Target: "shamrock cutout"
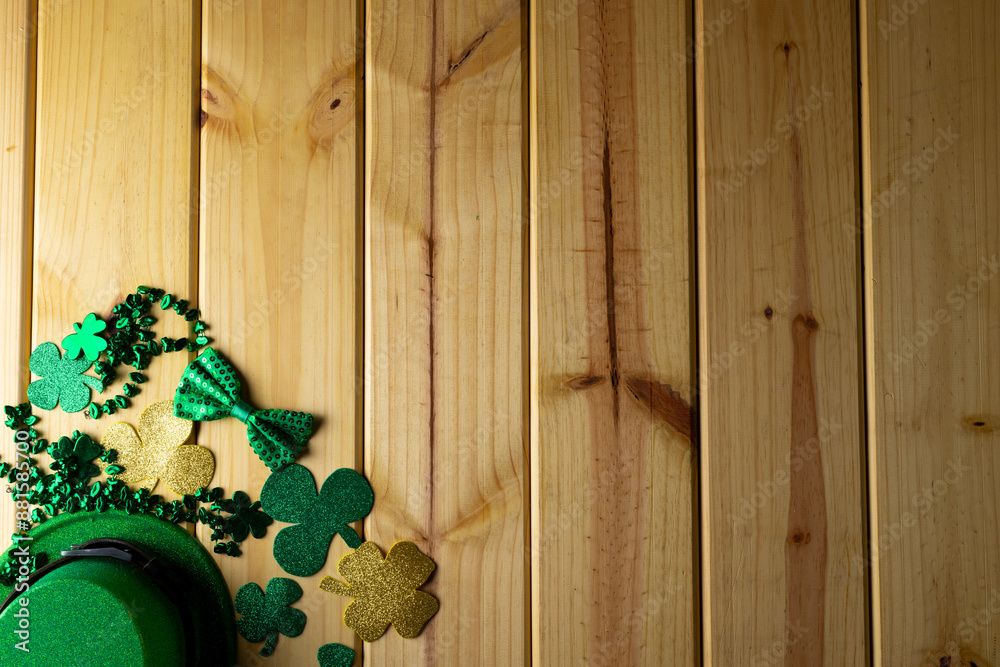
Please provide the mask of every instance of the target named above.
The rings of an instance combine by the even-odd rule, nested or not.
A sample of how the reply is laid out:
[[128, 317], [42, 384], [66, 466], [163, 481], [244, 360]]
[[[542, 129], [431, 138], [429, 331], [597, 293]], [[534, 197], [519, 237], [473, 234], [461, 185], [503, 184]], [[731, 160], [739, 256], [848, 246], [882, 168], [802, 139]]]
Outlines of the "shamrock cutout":
[[62, 345], [66, 352], [66, 358], [77, 359], [82, 351], [90, 361], [97, 361], [102, 351], [106, 350], [108, 346], [107, 340], [98, 334], [106, 329], [107, 324], [91, 312], [84, 319], [83, 323], [74, 323], [73, 326], [76, 333], [67, 336], [62, 340]]
[[81, 411], [90, 403], [90, 393], [88, 386], [100, 393], [105, 388], [99, 379], [83, 374], [93, 363], [86, 358], [74, 359], [67, 355], [61, 359], [59, 348], [54, 343], [46, 342], [35, 348], [29, 359], [29, 367], [32, 372], [42, 378], [31, 383], [27, 390], [27, 396], [30, 402], [41, 409], [50, 410], [60, 403], [64, 412], [71, 413]]
[[218, 526], [222, 533], [230, 535], [235, 542], [243, 542], [249, 533], [259, 539], [265, 535], [267, 526], [272, 523], [273, 519], [260, 509], [261, 505], [260, 501], [251, 502], [249, 497], [244, 491], [236, 491], [231, 499], [217, 501], [213, 506], [213, 510], [228, 512], [231, 516], [224, 518], [220, 518]]
[[244, 616], [237, 620], [237, 628], [241, 636], [250, 642], [266, 641], [259, 654], [265, 658], [273, 654], [279, 633], [289, 637], [301, 635], [306, 622], [306, 615], [300, 610], [288, 606], [302, 596], [301, 586], [293, 580], [282, 578], [272, 578], [267, 585], [265, 594], [256, 583], [250, 582], [240, 588], [235, 599], [235, 610]]
[[298, 576], [308, 576], [318, 572], [325, 562], [329, 546], [335, 534], [340, 534], [350, 548], [357, 548], [363, 541], [347, 523], [363, 519], [371, 510], [374, 500], [372, 489], [364, 477], [353, 470], [344, 468], [335, 471], [326, 479], [318, 496], [315, 482], [309, 470], [299, 464], [292, 464], [282, 470], [271, 474], [261, 490], [261, 502], [265, 512], [279, 521], [299, 524], [279, 531], [274, 543], [274, 557], [286, 573]]
[[390, 623], [394, 626], [398, 634], [404, 638], [416, 637], [430, 618], [438, 611], [439, 603], [434, 596], [416, 589], [425, 582], [435, 568], [435, 564], [412, 543], [403, 541], [395, 544], [384, 559], [378, 546], [372, 542], [365, 542], [355, 551], [344, 556], [338, 565], [338, 571], [347, 580], [348, 585], [329, 576], [322, 580], [320, 588], [328, 592], [356, 598], [348, 606], [344, 614], [344, 622], [366, 642], [373, 642], [383, 635]]
[[139, 419], [137, 431], [130, 425], [124, 422], [113, 423], [106, 431], [101, 440], [104, 449], [114, 449], [118, 451], [117, 463], [125, 467], [124, 471], [114, 475], [118, 479], [129, 483], [148, 480], [144, 487], [151, 492], [159, 480], [179, 495], [192, 494], [200, 487], [207, 487], [214, 475], [214, 457], [208, 449], [195, 445], [182, 445], [192, 433], [192, 422], [173, 416], [173, 400], [166, 400], [151, 404], [145, 409]]
[[352, 649], [337, 643], [332, 643], [321, 646], [317, 656], [320, 667], [348, 667], [354, 663], [355, 653]]

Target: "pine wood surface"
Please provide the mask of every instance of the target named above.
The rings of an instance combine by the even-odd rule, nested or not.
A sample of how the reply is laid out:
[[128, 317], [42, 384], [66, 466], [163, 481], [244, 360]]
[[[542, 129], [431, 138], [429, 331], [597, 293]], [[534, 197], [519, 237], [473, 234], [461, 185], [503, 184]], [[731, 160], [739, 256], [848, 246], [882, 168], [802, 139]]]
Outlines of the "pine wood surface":
[[[29, 353], [30, 332], [31, 266], [33, 161], [34, 48], [36, 33], [31, 19], [35, 9], [31, 1], [5, 3], [0, 11], [0, 67], [5, 102], [0, 112], [0, 248], [0, 272], [3, 282], [2, 306], [5, 315], [0, 324], [0, 365], [4, 370], [0, 379], [0, 391], [5, 398], [24, 395], [28, 382], [27, 358]], [[0, 457], [13, 465], [19, 462], [17, 449], [12, 438], [5, 434], [0, 445]], [[0, 513], [0, 534], [9, 535], [15, 531], [15, 515], [13, 509]]]
[[[375, 490], [375, 509], [356, 530], [386, 551], [398, 540], [412, 540], [438, 564], [425, 589], [439, 598], [442, 609], [416, 640], [387, 635], [366, 646], [341, 621], [348, 600], [317, 588], [349, 549], [337, 537], [319, 574], [299, 579], [307, 625], [301, 637], [280, 639], [270, 664], [241, 639], [238, 665], [313, 665], [320, 645], [336, 641], [358, 649], [366, 665], [935, 665], [996, 665], [1000, 573], [995, 454], [1000, 254], [997, 65], [1000, 12], [989, 0], [940, 2], [743, 0], [367, 0], [10, 0], [0, 10], [3, 109], [0, 113], [0, 269], [4, 287], [0, 337], [3, 403], [23, 402], [32, 347], [61, 339], [90, 311], [103, 316], [140, 283], [161, 286], [201, 309], [214, 345], [239, 370], [251, 405], [313, 412], [318, 427], [302, 460], [319, 483], [341, 466], [364, 472]], [[216, 456], [215, 485], [257, 497], [268, 474], [236, 419], [198, 425], [195, 438]], [[170, 398], [190, 354], [157, 357], [131, 408], [100, 420], [39, 410], [46, 438], [80, 429], [99, 437], [115, 420], [135, 424], [146, 404]], [[215, 556], [232, 589], [287, 575], [272, 558], [276, 522], [238, 558]], [[155, 307], [157, 333], [177, 338], [189, 331], [181, 318]], [[0, 534], [13, 532], [14, 506], [4, 503]], [[211, 549], [206, 528], [189, 528]], [[16, 461], [6, 435], [2, 460]]]
[[1000, 147], [997, 128], [1000, 70], [1000, 12], [994, 2], [967, 0], [945, 4], [925, 3], [905, 12], [886, 1], [865, 2], [866, 58], [863, 63], [867, 173], [866, 209], [869, 397], [868, 406], [872, 469], [870, 490], [873, 513], [870, 560], [877, 577], [872, 586], [875, 665], [918, 664], [930, 655], [936, 665], [946, 658], [997, 665], [1000, 604], [1000, 512], [998, 439], [1000, 388], [1000, 290], [996, 279], [1000, 271], [1000, 192]]
[[534, 356], [532, 502], [533, 652], [534, 664], [694, 664], [698, 653], [696, 517], [696, 446], [691, 409], [693, 374], [690, 261], [689, 64], [671, 57], [686, 47], [687, 3], [628, 1], [536, 4], [532, 12], [533, 202], [533, 293], [537, 348]]
[[[37, 52], [35, 116], [34, 211], [31, 295], [31, 347], [50, 340], [58, 345], [90, 311], [107, 318], [113, 305], [142, 284], [152, 282], [175, 294], [194, 297], [196, 258], [193, 166], [195, 130], [192, 110], [196, 22], [189, 4], [160, 2], [147, 5], [114, 2], [72, 3], [42, 0], [37, 7]], [[98, 438], [113, 421], [136, 423], [144, 406], [171, 397], [188, 357], [186, 353], [161, 354], [130, 408], [92, 422], [85, 413], [41, 412], [38, 429], [49, 441], [78, 429]], [[189, 324], [174, 313], [155, 308], [157, 334], [177, 338], [188, 334]], [[125, 379], [119, 377], [110, 389], [95, 399], [102, 403], [120, 391]], [[177, 498], [161, 484], [154, 490], [169, 499]]]
[[366, 233], [367, 237], [365, 470], [378, 500], [366, 523], [370, 536], [386, 550], [397, 540], [411, 540], [436, 561], [437, 569], [426, 589], [441, 599], [441, 611], [418, 639], [404, 640], [392, 633], [368, 647], [368, 665], [519, 665], [525, 654], [526, 585], [524, 561], [526, 442], [524, 436], [523, 266], [522, 79], [521, 10], [517, 2], [419, 2], [378, 0], [367, 4], [366, 125]]
[[[357, 328], [357, 103], [356, 71], [361, 57], [354, 2], [317, 0], [295, 3], [270, 0], [238, 3], [204, 2], [202, 23], [199, 301], [218, 348], [244, 376], [244, 398], [255, 407], [300, 410], [318, 416], [307, 453], [298, 460], [312, 472], [318, 488], [335, 469], [361, 467], [357, 458], [356, 409], [360, 344]], [[333, 540], [325, 566], [311, 577], [291, 577], [280, 568], [272, 556], [273, 537], [287, 524], [273, 523], [264, 539], [244, 541], [242, 557], [217, 559], [233, 594], [248, 581], [264, 587], [273, 576], [295, 579], [304, 592], [294, 606], [308, 615], [304, 632], [296, 638], [281, 637], [271, 661], [289, 665], [314, 664], [319, 646], [335, 641], [360, 650], [361, 641], [341, 621], [348, 600], [319, 590], [321, 577], [336, 574], [337, 561], [350, 550], [339, 537]], [[256, 500], [270, 471], [247, 444], [246, 427], [233, 418], [202, 425], [198, 442], [213, 449], [217, 463], [216, 482], [230, 493], [242, 488]], [[261, 646], [240, 640], [239, 665], [267, 664], [256, 653]], [[207, 529], [198, 532], [207, 548], [212, 548]]]
[[705, 567], [703, 587], [706, 664], [720, 666], [757, 664], [810, 665], [863, 665], [867, 656], [866, 570], [849, 557], [865, 550], [865, 510], [861, 399], [859, 265], [858, 236], [846, 233], [858, 211], [857, 105], [853, 73], [853, 3], [769, 0], [736, 11], [728, 2], [705, 0], [697, 4], [701, 22], [729, 21], [699, 60], [698, 87], [700, 413], [703, 457], [702, 540]]

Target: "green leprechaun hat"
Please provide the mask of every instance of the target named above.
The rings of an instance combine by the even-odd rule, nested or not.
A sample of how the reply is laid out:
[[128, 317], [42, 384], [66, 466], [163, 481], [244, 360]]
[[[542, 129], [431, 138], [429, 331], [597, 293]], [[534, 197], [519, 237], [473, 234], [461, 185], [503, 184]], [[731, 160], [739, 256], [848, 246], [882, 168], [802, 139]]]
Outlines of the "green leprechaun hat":
[[[225, 581], [210, 555], [195, 538], [178, 526], [150, 515], [114, 511], [61, 514], [21, 535], [3, 556], [16, 565], [24, 564], [10, 586], [0, 586], [0, 666], [181, 667], [187, 665], [232, 665], [236, 663], [236, 632], [233, 607]], [[36, 555], [46, 553], [48, 564], [32, 573], [28, 565]]]

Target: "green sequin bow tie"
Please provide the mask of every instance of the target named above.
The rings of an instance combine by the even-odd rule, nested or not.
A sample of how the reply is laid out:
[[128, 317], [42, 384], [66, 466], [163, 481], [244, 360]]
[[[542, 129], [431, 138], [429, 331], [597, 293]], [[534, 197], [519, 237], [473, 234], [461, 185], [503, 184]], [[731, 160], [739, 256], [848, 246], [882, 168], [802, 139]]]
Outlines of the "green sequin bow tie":
[[211, 348], [206, 348], [185, 370], [175, 394], [174, 415], [180, 418], [195, 421], [211, 421], [230, 416], [235, 417], [246, 424], [248, 440], [259, 457], [274, 471], [280, 470], [294, 461], [300, 450], [311, 435], [313, 418], [311, 414], [281, 410], [256, 410], [240, 399], [240, 385], [233, 367]]

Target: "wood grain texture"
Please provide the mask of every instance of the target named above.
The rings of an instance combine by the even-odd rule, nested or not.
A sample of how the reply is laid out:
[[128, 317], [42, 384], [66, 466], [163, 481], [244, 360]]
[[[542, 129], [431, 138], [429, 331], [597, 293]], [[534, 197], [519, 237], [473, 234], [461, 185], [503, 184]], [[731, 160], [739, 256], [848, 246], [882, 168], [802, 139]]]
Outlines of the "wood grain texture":
[[[107, 318], [113, 305], [142, 284], [154, 284], [185, 298], [194, 298], [195, 214], [192, 210], [193, 141], [195, 137], [192, 86], [195, 22], [191, 2], [120, 3], [110, 2], [67, 3], [61, 0], [42, 0], [38, 3], [37, 90], [32, 317], [32, 347], [48, 340], [59, 344], [90, 311]], [[188, 356], [180, 353], [156, 357], [131, 408], [96, 422], [83, 419], [85, 413], [41, 412], [40, 433], [50, 439], [80, 429], [98, 438], [114, 420], [135, 424], [142, 409], [150, 403], [171, 398]], [[189, 332], [189, 324], [172, 312], [156, 310], [156, 334], [179, 337]], [[93, 400], [103, 402], [120, 390], [122, 379]], [[162, 484], [156, 489], [168, 498], [175, 498]]]
[[[271, 0], [232, 2], [205, 0], [203, 14], [201, 168], [200, 302], [219, 349], [244, 376], [244, 397], [252, 406], [306, 411], [318, 417], [307, 453], [299, 459], [321, 484], [336, 468], [360, 466], [356, 457], [357, 337], [357, 277], [356, 66], [361, 52], [353, 0], [287, 3]], [[294, 606], [307, 612], [308, 622], [302, 636], [279, 640], [273, 659], [283, 664], [314, 664], [319, 646], [334, 641], [360, 649], [360, 641], [341, 621], [348, 600], [319, 591], [318, 584], [323, 575], [336, 574], [336, 563], [349, 550], [340, 538], [334, 540], [325, 567], [313, 577], [297, 578], [305, 593]], [[234, 419], [202, 425], [199, 439], [217, 455], [217, 482], [230, 493], [243, 488], [256, 499], [270, 471], [247, 444], [245, 427]], [[271, 577], [288, 577], [272, 558], [273, 537], [286, 524], [274, 523], [264, 539], [243, 542], [243, 557], [219, 560], [233, 594], [248, 581], [264, 587]], [[239, 665], [265, 664], [256, 646], [240, 640]]]
[[843, 231], [854, 223], [858, 206], [857, 102], [854, 95], [854, 3], [769, 1], [754, 3], [702, 0], [697, 3], [696, 34], [705, 36], [698, 70], [700, 375], [703, 465], [702, 528], [705, 571], [703, 581], [706, 665], [863, 665], [867, 659], [866, 570], [849, 559], [852, 553], [863, 553], [865, 516], [860, 411], [859, 296], [859, 248], [856, 236]]
[[369, 537], [386, 550], [397, 540], [410, 540], [437, 562], [437, 571], [425, 589], [440, 598], [442, 608], [416, 640], [403, 640], [392, 631], [366, 649], [366, 665], [507, 665], [523, 663], [525, 647], [524, 490], [525, 482], [523, 310], [522, 34], [519, 2], [437, 0], [420, 2], [377, 0], [368, 2], [367, 103], [367, 256], [365, 469], [375, 490], [375, 507], [367, 523]]
[[872, 450], [872, 502], [878, 513], [872, 528], [871, 562], [875, 577], [875, 665], [915, 664], [953, 643], [953, 666], [960, 651], [980, 655], [980, 664], [997, 665], [1000, 618], [1000, 494], [996, 485], [1000, 470], [1000, 298], [1000, 143], [997, 130], [1000, 107], [1000, 11], [994, 1], [969, 0], [947, 3], [899, 3], [871, 0], [863, 3], [862, 39], [867, 51], [863, 62], [865, 155], [869, 176], [865, 197], [868, 264], [865, 283], [868, 295], [869, 425]]
[[[36, 31], [34, 2], [25, 0], [5, 3], [0, 10], [0, 70], [4, 103], [0, 111], [0, 278], [4, 287], [0, 297], [5, 316], [0, 324], [0, 400], [5, 405], [23, 402], [28, 381], [27, 361], [30, 341], [31, 259], [32, 242], [34, 125], [34, 54]], [[15, 508], [11, 506], [0, 512], [0, 535], [8, 536], [15, 531]], [[9, 433], [5, 433], [0, 448], [2, 460], [12, 464], [17, 463], [17, 449]]]
[[540, 2], [532, 4], [532, 145], [533, 297], [534, 301], [532, 510], [533, 664], [695, 664], [699, 661], [695, 492], [696, 448], [692, 401], [690, 127], [689, 62], [684, 56], [691, 21], [687, 3], [638, 0], [586, 0], [580, 3]]

